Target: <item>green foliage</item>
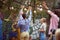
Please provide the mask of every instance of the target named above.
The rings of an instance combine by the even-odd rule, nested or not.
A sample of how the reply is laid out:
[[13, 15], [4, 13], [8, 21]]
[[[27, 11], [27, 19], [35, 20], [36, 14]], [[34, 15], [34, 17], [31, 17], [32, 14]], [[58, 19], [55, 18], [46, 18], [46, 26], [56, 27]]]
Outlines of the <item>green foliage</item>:
[[38, 11], [36, 15], [36, 19], [37, 18], [39, 19], [43, 17], [47, 18], [48, 16], [48, 15], [44, 10], [42, 11]]
[[33, 28], [31, 26], [30, 29], [29, 34], [31, 35], [33, 31]]

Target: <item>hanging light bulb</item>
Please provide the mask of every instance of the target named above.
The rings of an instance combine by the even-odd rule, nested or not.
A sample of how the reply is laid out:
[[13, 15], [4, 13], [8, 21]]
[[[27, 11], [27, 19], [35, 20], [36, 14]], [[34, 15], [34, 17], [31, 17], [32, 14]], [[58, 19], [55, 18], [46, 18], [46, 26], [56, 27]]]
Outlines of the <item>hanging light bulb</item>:
[[11, 9], [14, 9], [14, 7], [11, 7]]
[[10, 9], [14, 9], [14, 7], [10, 7]]
[[34, 10], [34, 13], [36, 13], [36, 10]]
[[41, 11], [43, 10], [42, 5], [41, 4], [39, 9], [38, 7], [37, 9]]
[[38, 10], [42, 11], [44, 9], [41, 8]]
[[44, 9], [42, 8], [36, 8], [41, 11]]
[[42, 7], [42, 5], [39, 6]]
[[26, 10], [28, 9], [24, 8], [25, 11], [28, 11]]

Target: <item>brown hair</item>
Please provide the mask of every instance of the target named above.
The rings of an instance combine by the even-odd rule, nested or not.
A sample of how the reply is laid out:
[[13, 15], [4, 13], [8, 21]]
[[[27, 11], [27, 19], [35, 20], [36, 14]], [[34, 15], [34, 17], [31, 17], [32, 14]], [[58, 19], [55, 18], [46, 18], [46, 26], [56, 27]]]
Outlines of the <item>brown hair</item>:
[[46, 18], [42, 18], [39, 20], [43, 20], [43, 22], [46, 22]]
[[44, 23], [45, 21], [46, 23], [46, 18], [42, 18]]
[[26, 17], [26, 14], [22, 14], [22, 16], [25, 20]]

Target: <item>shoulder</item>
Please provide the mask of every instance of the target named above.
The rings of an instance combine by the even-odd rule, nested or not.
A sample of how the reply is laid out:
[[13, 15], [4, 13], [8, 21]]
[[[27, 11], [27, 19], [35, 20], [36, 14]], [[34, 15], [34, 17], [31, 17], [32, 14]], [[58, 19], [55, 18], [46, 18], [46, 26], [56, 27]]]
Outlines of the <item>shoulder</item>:
[[46, 23], [41, 24], [44, 25], [46, 25]]
[[45, 23], [43, 23], [42, 26], [47, 26], [47, 24]]

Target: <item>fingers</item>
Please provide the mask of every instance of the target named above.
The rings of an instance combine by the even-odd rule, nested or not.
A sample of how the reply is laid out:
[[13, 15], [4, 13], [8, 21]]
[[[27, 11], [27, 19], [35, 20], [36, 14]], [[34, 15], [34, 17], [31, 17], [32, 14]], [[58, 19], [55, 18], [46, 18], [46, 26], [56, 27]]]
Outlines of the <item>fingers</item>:
[[45, 7], [46, 7], [46, 3], [47, 2], [43, 1], [42, 6]]
[[43, 1], [42, 5], [44, 8], [45, 9], [49, 9], [45, 1]]
[[46, 5], [46, 2], [44, 0], [43, 3], [44, 4]]

